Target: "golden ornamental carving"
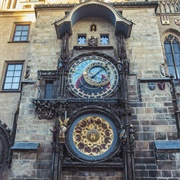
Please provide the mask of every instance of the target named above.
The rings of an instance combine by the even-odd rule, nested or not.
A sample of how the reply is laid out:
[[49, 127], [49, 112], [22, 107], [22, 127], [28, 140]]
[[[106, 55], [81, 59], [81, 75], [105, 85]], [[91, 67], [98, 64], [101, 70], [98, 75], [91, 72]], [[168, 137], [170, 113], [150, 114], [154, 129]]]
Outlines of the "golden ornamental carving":
[[76, 147], [81, 153], [91, 156], [97, 156], [102, 154], [106, 152], [111, 146], [113, 141], [114, 135], [112, 128], [108, 122], [102, 118], [100, 117], [89, 116], [79, 121], [75, 128], [74, 129], [73, 136], [73, 140]]

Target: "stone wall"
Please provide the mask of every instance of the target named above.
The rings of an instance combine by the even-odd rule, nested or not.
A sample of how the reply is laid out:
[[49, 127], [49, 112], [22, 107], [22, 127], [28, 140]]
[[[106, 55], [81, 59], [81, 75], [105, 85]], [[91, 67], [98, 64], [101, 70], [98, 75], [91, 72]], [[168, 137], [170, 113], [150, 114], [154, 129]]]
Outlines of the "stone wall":
[[94, 171], [87, 169], [83, 169], [85, 170], [81, 169], [82, 170], [77, 169], [78, 170], [74, 169], [76, 170], [71, 171], [71, 173], [68, 171], [63, 171], [63, 180], [88, 180], [86, 179], [91, 180], [123, 180], [123, 173], [118, 171], [112, 171], [111, 169], [107, 170], [108, 169], [104, 170], [92, 170]]
[[12, 180], [40, 180], [38, 179], [48, 180], [50, 179], [51, 163], [51, 157], [52, 155], [51, 150], [51, 146], [45, 145], [43, 145], [42, 142], [38, 150], [39, 151], [17, 151], [17, 150], [13, 152], [13, 160], [12, 164], [11, 173], [10, 177], [7, 179]]
[[163, 141], [173, 140], [177, 140], [177, 132], [176, 123], [173, 111], [172, 99], [170, 91], [170, 84], [168, 83], [165, 84], [165, 90], [158, 89], [157, 82], [155, 90], [150, 90], [148, 87], [148, 83], [140, 83], [139, 85], [136, 76], [129, 77], [129, 89], [130, 101], [132, 109], [132, 122], [133, 126], [137, 131], [135, 135], [136, 139], [135, 144], [135, 167], [136, 179], [138, 180], [149, 179], [147, 180], [166, 179], [174, 179], [179, 178], [178, 172], [179, 168], [179, 152], [173, 153], [166, 152], [160, 153], [156, 152], [154, 145], [154, 141], [165, 140]]
[[180, 166], [180, 152], [178, 151], [166, 151], [168, 150], [161, 152], [156, 152], [155, 154], [157, 166], [160, 174], [160, 170], [161, 172], [161, 180], [168, 180], [172, 179], [175, 180], [179, 180], [180, 178], [180, 170], [179, 172]]
[[[129, 10], [127, 9], [123, 10], [123, 16], [131, 20], [134, 24], [132, 30], [131, 37], [127, 39], [127, 43], [128, 57], [130, 59], [131, 65], [131, 72], [135, 74], [140, 78], [144, 78], [161, 77], [158, 73], [159, 69], [159, 65], [164, 62], [161, 45], [158, 27], [154, 9], [148, 8], [138, 8], [140, 9], [135, 9]], [[146, 73], [149, 72], [155, 72], [156, 70], [156, 73]]]

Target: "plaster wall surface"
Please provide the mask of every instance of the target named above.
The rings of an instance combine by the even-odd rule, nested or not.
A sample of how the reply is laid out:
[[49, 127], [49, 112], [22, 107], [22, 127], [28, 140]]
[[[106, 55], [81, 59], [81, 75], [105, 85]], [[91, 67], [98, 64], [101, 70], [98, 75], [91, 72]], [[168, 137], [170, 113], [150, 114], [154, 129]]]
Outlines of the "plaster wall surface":
[[[0, 85], [1, 91], [2, 89], [4, 80], [4, 76], [6, 72], [6, 68], [7, 62], [25, 62], [27, 56], [29, 52], [29, 49], [30, 43], [13, 43], [12, 40], [14, 27], [14, 23], [20, 23], [25, 21], [26, 22], [30, 22], [27, 14], [15, 13], [6, 13], [2, 15], [2, 13], [0, 13], [0, 30], [1, 28], [0, 35]], [[7, 124], [10, 129], [12, 128], [13, 123], [14, 115], [18, 108], [18, 104], [20, 99], [20, 92], [2, 92], [0, 95], [1, 106], [0, 107], [0, 119]], [[33, 21], [31, 24], [31, 29], [33, 29]], [[31, 36], [31, 30], [29, 36], [30, 38]], [[24, 70], [25, 68], [25, 64], [27, 63], [24, 63]]]

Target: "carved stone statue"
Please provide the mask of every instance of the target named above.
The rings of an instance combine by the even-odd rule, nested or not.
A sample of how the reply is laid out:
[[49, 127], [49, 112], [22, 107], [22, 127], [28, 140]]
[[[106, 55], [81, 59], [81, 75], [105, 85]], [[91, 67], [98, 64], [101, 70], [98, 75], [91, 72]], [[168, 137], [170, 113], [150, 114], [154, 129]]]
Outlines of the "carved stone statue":
[[26, 69], [24, 76], [25, 79], [29, 78], [30, 74], [30, 68], [31, 70], [30, 65], [29, 67], [27, 64]]
[[125, 141], [126, 139], [126, 134], [125, 130], [121, 124], [120, 134], [119, 135], [121, 141]]
[[92, 30], [90, 31], [96, 31], [96, 25], [94, 24], [92, 24], [90, 29]]
[[135, 135], [136, 130], [134, 130], [132, 125], [131, 124], [129, 129], [130, 139], [130, 143], [133, 144], [135, 139], [134, 133]]
[[88, 41], [88, 45], [91, 46], [97, 46], [98, 44], [98, 39], [96, 38], [93, 37], [95, 36], [91, 36], [90, 40], [89, 38]]

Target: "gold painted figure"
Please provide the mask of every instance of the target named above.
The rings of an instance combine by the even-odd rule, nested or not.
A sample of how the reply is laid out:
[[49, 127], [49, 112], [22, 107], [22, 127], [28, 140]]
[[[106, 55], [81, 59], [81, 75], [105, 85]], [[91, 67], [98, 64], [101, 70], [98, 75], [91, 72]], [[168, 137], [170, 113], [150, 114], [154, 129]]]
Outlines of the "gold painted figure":
[[59, 118], [60, 129], [59, 130], [59, 138], [65, 138], [65, 133], [67, 129], [67, 125], [69, 120], [69, 118], [67, 118], [63, 121]]

